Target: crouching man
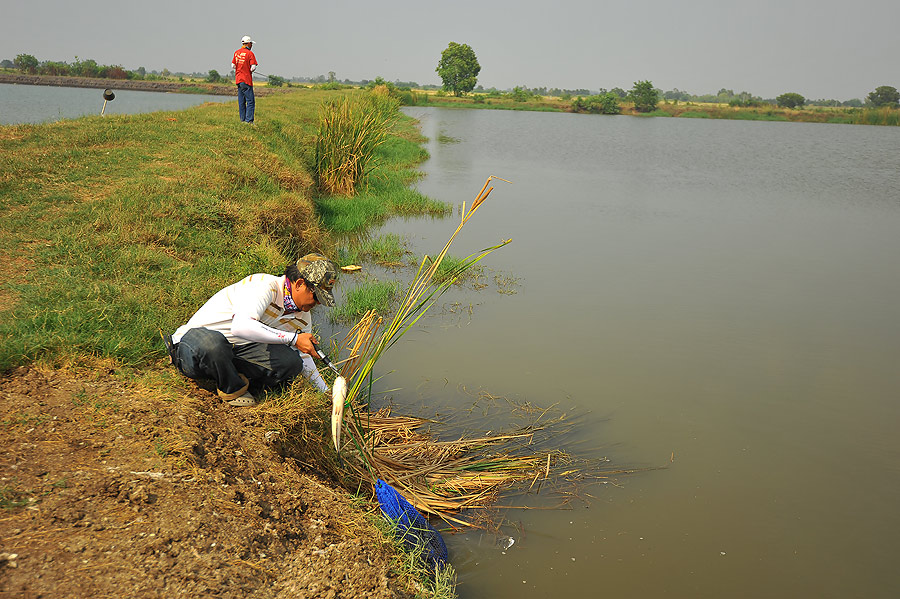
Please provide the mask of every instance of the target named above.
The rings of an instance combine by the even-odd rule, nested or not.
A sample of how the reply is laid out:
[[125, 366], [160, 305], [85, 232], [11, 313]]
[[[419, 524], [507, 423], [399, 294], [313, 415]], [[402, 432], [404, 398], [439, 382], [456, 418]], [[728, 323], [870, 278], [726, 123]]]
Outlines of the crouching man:
[[311, 358], [320, 356], [315, 350], [310, 310], [317, 305], [334, 306], [333, 286], [337, 277], [337, 269], [334, 263], [320, 254], [308, 254], [286, 268], [283, 276], [253, 274], [217, 292], [182, 326], [172, 335], [169, 352], [173, 362], [182, 374], [193, 379], [210, 379], [216, 382], [219, 398], [233, 406], [252, 406], [257, 404], [254, 394], [289, 382], [301, 373], [325, 393], [329, 389]]

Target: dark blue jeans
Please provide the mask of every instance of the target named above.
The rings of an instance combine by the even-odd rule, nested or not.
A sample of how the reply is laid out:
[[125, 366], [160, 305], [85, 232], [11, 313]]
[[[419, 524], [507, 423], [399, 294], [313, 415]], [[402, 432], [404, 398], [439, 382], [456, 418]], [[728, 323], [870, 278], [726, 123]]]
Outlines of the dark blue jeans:
[[188, 331], [176, 346], [176, 367], [186, 376], [193, 379], [210, 379], [215, 381], [218, 390], [224, 393], [233, 393], [244, 387], [245, 381], [238, 375], [243, 374], [250, 382], [250, 391], [259, 391], [266, 388], [275, 388], [292, 380], [302, 372], [303, 364], [302, 357], [288, 346], [257, 343], [250, 343], [242, 345], [232, 345], [222, 333], [204, 328], [196, 328]]
[[242, 122], [254, 122], [255, 100], [253, 86], [243, 82], [238, 84], [238, 97], [239, 115]]

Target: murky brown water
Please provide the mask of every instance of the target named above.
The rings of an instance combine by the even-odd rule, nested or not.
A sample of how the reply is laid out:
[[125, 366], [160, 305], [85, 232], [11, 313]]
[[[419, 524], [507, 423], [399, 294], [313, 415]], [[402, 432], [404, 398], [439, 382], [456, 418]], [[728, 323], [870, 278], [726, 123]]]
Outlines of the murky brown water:
[[[566, 511], [509, 511], [514, 546], [504, 550], [493, 536], [474, 533], [447, 537], [463, 597], [615, 596], [630, 597], [894, 597], [900, 580], [896, 565], [900, 496], [900, 368], [900, 128], [423, 109], [409, 109], [431, 139], [422, 192], [453, 203], [471, 200], [491, 173], [514, 181], [499, 185], [452, 252], [460, 257], [510, 236], [514, 243], [488, 258], [488, 267], [518, 280], [515, 295], [459, 290], [444, 298], [444, 313], [404, 339], [379, 363], [396, 404], [426, 416], [468, 403], [478, 389], [586, 414], [586, 421], [566, 442], [583, 440], [602, 447], [614, 464], [645, 466], [673, 463], [669, 467], [586, 489], [595, 499]], [[454, 220], [393, 221], [384, 229], [407, 234], [418, 251], [436, 251], [456, 225]], [[440, 134], [459, 143], [437, 143]]]

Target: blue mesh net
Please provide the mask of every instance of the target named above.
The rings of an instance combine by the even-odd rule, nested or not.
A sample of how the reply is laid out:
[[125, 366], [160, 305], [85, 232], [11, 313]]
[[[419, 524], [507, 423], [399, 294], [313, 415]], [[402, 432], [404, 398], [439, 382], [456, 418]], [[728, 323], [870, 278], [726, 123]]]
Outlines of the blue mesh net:
[[419, 512], [392, 487], [379, 478], [376, 485], [376, 493], [381, 509], [385, 516], [395, 523], [398, 537], [411, 549], [420, 546], [424, 548], [423, 557], [429, 567], [433, 570], [448, 560], [447, 548], [441, 535]]

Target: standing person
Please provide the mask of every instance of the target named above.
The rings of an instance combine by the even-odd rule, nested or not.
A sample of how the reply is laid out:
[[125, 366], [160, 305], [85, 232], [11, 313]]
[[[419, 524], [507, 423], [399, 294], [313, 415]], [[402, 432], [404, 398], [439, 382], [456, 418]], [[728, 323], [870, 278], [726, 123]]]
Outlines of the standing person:
[[333, 286], [337, 277], [337, 266], [322, 255], [313, 253], [305, 256], [286, 267], [284, 275], [254, 274], [217, 292], [182, 326], [169, 338], [164, 337], [173, 363], [183, 375], [193, 379], [210, 379], [216, 382], [219, 398], [233, 406], [256, 406], [254, 393], [288, 383], [301, 373], [323, 392], [329, 390], [311, 357], [321, 357], [315, 350], [310, 310], [316, 305], [334, 306]]
[[258, 63], [252, 50], [253, 41], [250, 36], [244, 36], [241, 41], [242, 47], [236, 51], [233, 56], [232, 67], [235, 72], [235, 80], [238, 90], [238, 103], [241, 122], [253, 123], [254, 119], [255, 103], [252, 74], [256, 69]]

